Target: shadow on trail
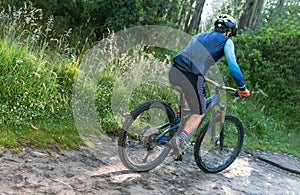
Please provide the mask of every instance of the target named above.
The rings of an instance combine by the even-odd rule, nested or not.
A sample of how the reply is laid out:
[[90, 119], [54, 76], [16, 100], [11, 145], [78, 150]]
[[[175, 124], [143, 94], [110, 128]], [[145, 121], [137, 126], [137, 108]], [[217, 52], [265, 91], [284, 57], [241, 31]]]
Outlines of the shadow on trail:
[[163, 163], [155, 169], [148, 172], [133, 172], [126, 169], [122, 164], [116, 152], [116, 145], [110, 145], [104, 147], [101, 153], [97, 153], [87, 148], [77, 151], [63, 151], [52, 156], [47, 153], [47, 151], [30, 149], [20, 153], [14, 153], [10, 151], [2, 152], [0, 156], [0, 194], [35, 194], [39, 193], [54, 194], [132, 194], [221, 194], [297, 194], [300, 190], [300, 179], [299, 175], [293, 174], [270, 165], [250, 155], [243, 153], [239, 156], [233, 164], [225, 170], [216, 174], [207, 174], [200, 170], [193, 159], [193, 150], [191, 147], [185, 155], [182, 162], [177, 162], [173, 161], [172, 157], [167, 157]]

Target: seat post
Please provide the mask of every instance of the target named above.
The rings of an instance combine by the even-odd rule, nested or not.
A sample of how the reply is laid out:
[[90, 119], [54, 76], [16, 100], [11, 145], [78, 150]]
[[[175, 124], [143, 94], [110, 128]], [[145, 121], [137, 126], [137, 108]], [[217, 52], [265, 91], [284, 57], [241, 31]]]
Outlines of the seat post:
[[181, 87], [180, 86], [172, 85], [171, 84], [171, 88], [179, 92], [180, 94], [180, 99], [179, 104], [178, 106], [179, 110], [177, 110], [177, 114], [179, 111], [180, 115], [180, 121], [183, 122], [186, 115], [190, 115], [191, 114], [190, 109], [186, 108], [185, 107], [185, 96]]
[[183, 122], [184, 116], [185, 115], [184, 111], [183, 107], [184, 109], [184, 94], [181, 90], [180, 93], [180, 103], [179, 107], [180, 111], [180, 121]]
[[181, 90], [180, 94], [180, 98], [181, 110], [181, 115], [183, 120], [183, 117], [190, 115], [191, 115], [191, 109], [190, 109], [188, 104], [187, 103], [185, 99], [185, 95]]

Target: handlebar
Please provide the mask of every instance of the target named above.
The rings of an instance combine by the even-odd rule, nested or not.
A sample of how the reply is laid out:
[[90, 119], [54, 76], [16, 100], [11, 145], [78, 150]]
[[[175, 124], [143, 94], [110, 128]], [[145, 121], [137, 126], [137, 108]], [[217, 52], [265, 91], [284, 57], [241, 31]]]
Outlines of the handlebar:
[[234, 89], [234, 88], [221, 85], [215, 81], [211, 80], [207, 78], [205, 78], [205, 82], [206, 81], [210, 83], [223, 90], [227, 90], [232, 92], [232, 93], [235, 97], [239, 97], [238, 90], [239, 89]]

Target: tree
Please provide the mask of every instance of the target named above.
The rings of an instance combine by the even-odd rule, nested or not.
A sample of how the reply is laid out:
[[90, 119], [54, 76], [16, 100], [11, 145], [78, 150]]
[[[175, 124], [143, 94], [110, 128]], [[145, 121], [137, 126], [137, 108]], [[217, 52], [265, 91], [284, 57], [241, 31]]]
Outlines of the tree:
[[190, 34], [194, 31], [197, 32], [199, 31], [200, 21], [201, 23], [201, 17], [203, 9], [205, 2], [205, 0], [181, 0], [180, 4], [179, 5], [180, 9], [178, 11], [179, 15], [176, 24], [177, 27], [182, 27], [184, 31]]
[[235, 0], [227, 0], [220, 4], [220, 1], [218, 0], [211, 0], [210, 3], [212, 6], [212, 8], [211, 13], [212, 11], [211, 19], [214, 19], [209, 22], [206, 22], [206, 28], [211, 28], [212, 25], [214, 21], [221, 13], [226, 14], [228, 14], [232, 16], [238, 20], [238, 27], [239, 25], [239, 20], [242, 11], [245, 4], [245, 1]]
[[247, 28], [255, 30], [259, 23], [261, 19], [264, 2], [264, 0], [248, 0], [250, 1], [246, 1], [246, 2], [243, 9], [242, 15], [239, 22], [239, 28], [241, 29], [245, 29]]
[[177, 27], [182, 25], [185, 18], [186, 12], [187, 7], [186, 4], [188, 0], [182, 0], [180, 4], [180, 8], [178, 20], [177, 19], [176, 25]]
[[[196, 3], [196, 6], [194, 12], [192, 9], [190, 10], [191, 14], [188, 16], [190, 16], [186, 21], [186, 25], [184, 31], [190, 34], [191, 34], [194, 29], [197, 33], [199, 30], [199, 26], [201, 21], [201, 17], [203, 9], [205, 2], [205, 0], [198, 0], [193, 3]], [[192, 0], [191, 2], [193, 2]]]

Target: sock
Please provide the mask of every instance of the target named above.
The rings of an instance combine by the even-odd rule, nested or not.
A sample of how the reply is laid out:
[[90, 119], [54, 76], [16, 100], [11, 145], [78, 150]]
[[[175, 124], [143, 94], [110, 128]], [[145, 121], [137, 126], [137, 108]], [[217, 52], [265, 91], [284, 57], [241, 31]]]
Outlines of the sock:
[[184, 141], [188, 140], [189, 136], [189, 132], [185, 130], [183, 130], [179, 135], [179, 140], [182, 142], [186, 142]]
[[191, 132], [187, 138], [187, 140], [189, 140], [195, 135], [196, 131], [197, 130], [195, 130]]

